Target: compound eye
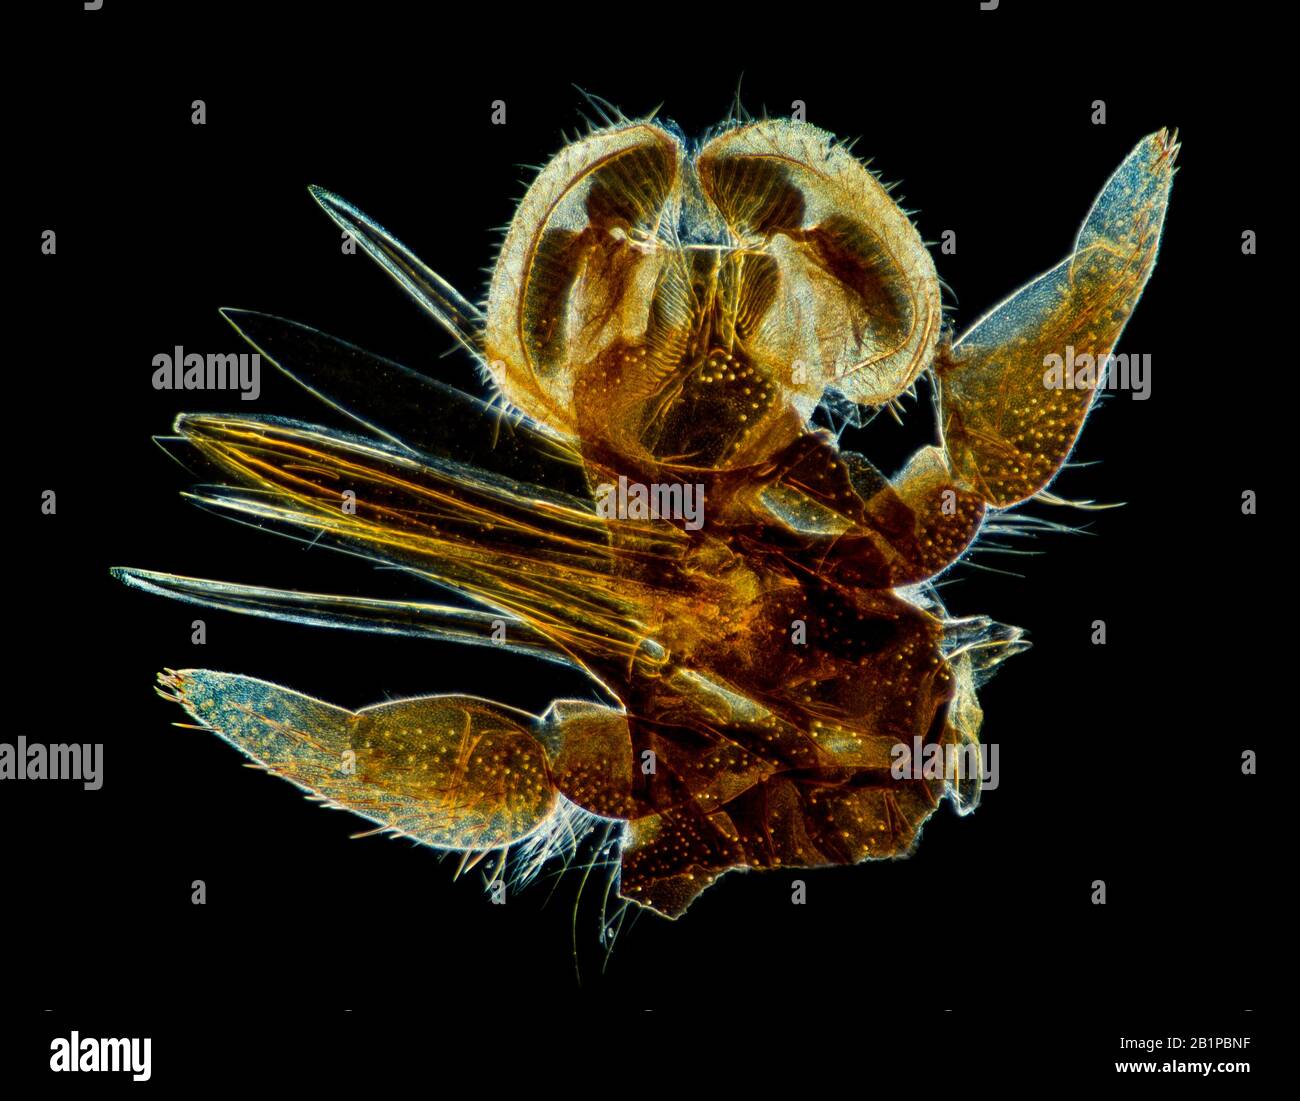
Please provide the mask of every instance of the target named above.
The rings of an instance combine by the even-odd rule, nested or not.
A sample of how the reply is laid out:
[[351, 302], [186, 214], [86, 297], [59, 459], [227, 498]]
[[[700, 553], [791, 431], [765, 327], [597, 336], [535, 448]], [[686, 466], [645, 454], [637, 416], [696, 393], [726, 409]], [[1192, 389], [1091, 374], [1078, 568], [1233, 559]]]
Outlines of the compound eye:
[[578, 432], [574, 387], [581, 373], [612, 345], [633, 345], [645, 337], [652, 294], [662, 262], [660, 233], [677, 216], [682, 150], [674, 136], [651, 124], [637, 124], [593, 135], [567, 147], [546, 166], [530, 188], [514, 218], [493, 277], [489, 297], [485, 347], [507, 399], [539, 420], [563, 432]]
[[940, 308], [938, 281], [931, 258], [911, 222], [871, 173], [830, 135], [809, 125], [783, 120], [766, 120], [719, 135], [701, 151], [695, 164], [702, 191], [720, 215], [738, 246], [776, 259], [780, 274], [776, 295], [750, 350], [759, 361], [785, 365], [783, 379], [805, 416], [827, 386], [862, 404], [881, 404], [907, 388], [931, 358], [938, 335]]

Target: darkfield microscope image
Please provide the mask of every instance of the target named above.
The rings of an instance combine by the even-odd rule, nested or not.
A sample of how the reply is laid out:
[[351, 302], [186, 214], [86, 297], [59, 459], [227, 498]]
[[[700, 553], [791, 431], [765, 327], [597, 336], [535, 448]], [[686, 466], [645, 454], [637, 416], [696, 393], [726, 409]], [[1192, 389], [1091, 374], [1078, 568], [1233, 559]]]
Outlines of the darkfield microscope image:
[[[1103, 1095], [1119, 1076], [1234, 1077], [1232, 1095], [1281, 1048], [1268, 1042], [1290, 908], [1279, 898], [1286, 831], [1272, 823], [1291, 725], [1283, 627], [1288, 514], [1285, 274], [1289, 46], [1281, 19], [1237, 5], [1200, 21], [1174, 5], [956, 0], [949, 4], [734, 8], [220, 3], [79, 0], [17, 7], [11, 334], [22, 350], [6, 379], [17, 490], [11, 544], [10, 692], [27, 708], [0, 738], [5, 987], [29, 1019], [0, 1032], [0, 1095], [129, 1076], [175, 1094], [324, 1084], [335, 1093], [515, 1075], [566, 1094], [698, 1082], [778, 1092], [778, 1066], [801, 1097], [842, 1088], [843, 1062], [819, 1054], [842, 1035], [875, 1089], [877, 1068], [1036, 1095], [1059, 1079]], [[8, 1071], [31, 1072], [36, 1088], [6, 1092]]]
[[[1057, 526], [1017, 511], [1028, 502], [1058, 506], [1061, 516], [1094, 507], [1051, 492], [1103, 387], [1127, 366], [1115, 346], [1155, 267], [1180, 144], [1164, 129], [1142, 139], [1118, 167], [1093, 165], [1097, 195], [1091, 210], [1062, 209], [1044, 230], [1065, 258], [974, 318], [946, 301], [939, 243], [925, 241], [874, 169], [903, 177], [906, 162], [867, 167], [841, 139], [802, 120], [733, 114], [699, 138], [656, 116], [630, 118], [592, 98], [602, 117], [537, 171], [506, 231], [482, 302], [465, 296], [347, 198], [313, 187], [314, 200], [474, 361], [482, 388], [471, 394], [350, 343], [345, 315], [333, 335], [268, 312], [223, 311], [253, 352], [352, 422], [351, 431], [265, 413], [184, 412], [160, 444], [195, 477], [191, 500], [243, 524], [401, 572], [408, 598], [335, 594], [188, 576], [184, 561], [134, 563], [113, 570], [130, 587], [207, 607], [309, 625], [448, 641], [476, 648], [481, 663], [506, 650], [581, 672], [591, 691], [533, 714], [484, 695], [441, 692], [351, 709], [233, 669], [167, 668], [158, 690], [259, 767], [382, 831], [455, 855], [458, 870], [481, 866], [489, 893], [513, 893], [596, 838], [609, 926], [630, 906], [676, 919], [729, 872], [862, 864], [910, 855], [945, 798], [961, 815], [976, 810], [991, 767], [980, 736], [1004, 717], [981, 709], [977, 692], [1028, 639], [980, 610], [978, 581], [941, 598], [939, 580], [979, 542]], [[932, 419], [933, 439], [893, 474], [841, 443], [841, 429], [878, 416]], [[192, 354], [158, 365], [169, 388], [201, 389], [237, 359]]]

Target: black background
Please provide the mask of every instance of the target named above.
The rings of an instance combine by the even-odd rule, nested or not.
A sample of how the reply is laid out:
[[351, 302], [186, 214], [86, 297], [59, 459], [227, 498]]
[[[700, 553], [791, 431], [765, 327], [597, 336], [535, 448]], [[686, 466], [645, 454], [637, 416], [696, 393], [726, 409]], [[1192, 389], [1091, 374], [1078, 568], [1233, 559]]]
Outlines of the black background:
[[[519, 17], [500, 9], [476, 20], [309, 8], [150, 9], [107, 2], [101, 13], [53, 12], [28, 44], [50, 55], [10, 106], [23, 152], [10, 267], [17, 274], [9, 409], [20, 493], [11, 512], [9, 738], [105, 742], [105, 786], [5, 784], [0, 796], [10, 992], [49, 1003], [122, 997], [227, 998], [381, 1007], [408, 999], [541, 1006], [577, 992], [611, 1006], [763, 1007], [778, 998], [858, 1000], [874, 1013], [912, 1004], [1253, 1005], [1271, 992], [1277, 839], [1264, 819], [1264, 778], [1241, 776], [1241, 751], [1257, 749], [1264, 775], [1281, 769], [1278, 575], [1270, 445], [1280, 436], [1278, 307], [1267, 254], [1281, 250], [1266, 207], [1280, 108], [1270, 84], [1267, 29], [1144, 23], [1120, 7], [979, 13], [975, 2], [906, 15], [819, 8], [714, 27], [690, 12]], [[742, 75], [745, 107], [780, 115], [802, 99], [811, 122], [859, 143], [931, 241], [955, 229], [958, 253], [935, 258], [959, 329], [1063, 256], [1100, 186], [1142, 135], [1175, 125], [1184, 143], [1158, 266], [1118, 350], [1153, 355], [1151, 400], [1116, 394], [1090, 418], [1074, 460], [1053, 491], [1126, 506], [1096, 514], [1037, 508], [1088, 531], [1019, 543], [1038, 557], [975, 556], [1017, 578], [959, 565], [944, 593], [951, 610], [1024, 626], [1035, 644], [983, 689], [984, 739], [1000, 743], [1002, 783], [970, 818], [940, 810], [911, 860], [807, 872], [808, 905], [791, 906], [789, 875], [729, 874], [675, 924], [642, 915], [606, 957], [593, 900], [603, 887], [573, 874], [492, 907], [473, 875], [408, 842], [349, 838], [364, 822], [314, 806], [207, 733], [172, 728], [181, 712], [152, 694], [157, 669], [198, 665], [263, 677], [352, 708], [404, 696], [464, 690], [540, 712], [554, 696], [584, 694], [577, 676], [497, 652], [307, 628], [194, 609], [118, 587], [106, 571], [119, 563], [239, 582], [383, 595], [412, 590], [354, 560], [240, 528], [182, 502], [187, 476], [151, 443], [181, 410], [249, 410], [234, 394], [154, 392], [151, 359], [158, 352], [240, 350], [217, 307], [260, 308], [311, 324], [469, 390], [478, 387], [471, 366], [368, 258], [341, 253], [339, 232], [306, 194], [314, 182], [350, 198], [471, 298], [483, 292], [498, 240], [531, 173], [583, 126], [580, 85], [636, 116], [656, 108], [694, 135], [725, 116]], [[903, 428], [882, 416], [852, 442], [888, 471], [934, 435], [929, 400], [917, 401]], [[269, 368], [255, 410], [319, 419], [324, 408]], [[1242, 230], [1258, 230], [1262, 257], [1242, 257]], [[1263, 516], [1241, 516], [1242, 490], [1258, 491]], [[57, 257], [39, 256], [39, 231], [58, 231]], [[37, 496], [56, 489], [58, 516], [38, 516]], [[196, 614], [209, 623], [205, 649], [189, 643]], [[1092, 620], [1107, 621], [1109, 645], [1090, 644]], [[1107, 906], [1089, 903], [1093, 879], [1107, 881]], [[191, 880], [207, 882], [207, 905], [190, 905]], [[193, 99], [207, 101], [207, 125], [190, 125]], [[489, 125], [496, 99], [507, 102], [507, 126]], [[1089, 119], [1097, 98], [1107, 101], [1107, 125]]]

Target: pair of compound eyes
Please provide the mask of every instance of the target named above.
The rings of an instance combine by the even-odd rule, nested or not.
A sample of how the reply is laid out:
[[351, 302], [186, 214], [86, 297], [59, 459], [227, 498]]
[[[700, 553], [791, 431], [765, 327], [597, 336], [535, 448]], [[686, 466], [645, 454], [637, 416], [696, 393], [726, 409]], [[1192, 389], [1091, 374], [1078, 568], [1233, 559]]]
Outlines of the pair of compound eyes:
[[765, 120], [724, 131], [691, 155], [674, 133], [650, 123], [633, 123], [598, 132], [564, 148], [538, 175], [516, 212], [492, 277], [482, 347], [507, 399], [539, 421], [623, 458], [700, 469], [727, 469], [762, 461], [796, 436], [828, 387], [861, 404], [882, 404], [908, 387], [933, 356], [940, 320], [939, 286], [931, 258], [913, 225], [872, 174], [830, 135], [802, 122]]

